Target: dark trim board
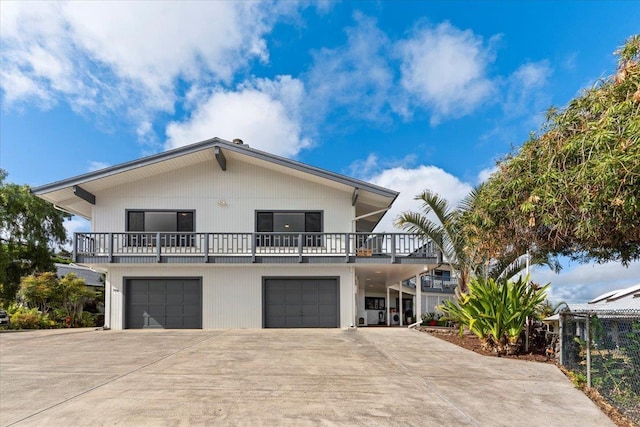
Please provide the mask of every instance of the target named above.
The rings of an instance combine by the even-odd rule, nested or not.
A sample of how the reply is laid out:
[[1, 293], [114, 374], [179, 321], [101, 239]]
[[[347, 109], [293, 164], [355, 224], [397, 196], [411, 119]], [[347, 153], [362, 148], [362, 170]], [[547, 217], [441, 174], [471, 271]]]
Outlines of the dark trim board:
[[[340, 328], [340, 278], [336, 276], [262, 276], [262, 328]], [[286, 284], [283, 293], [283, 304], [282, 319], [274, 321], [273, 319], [269, 320], [268, 303], [268, 287], [273, 284], [273, 286], [282, 285], [282, 282], [290, 282], [295, 285], [295, 282], [300, 282], [300, 299], [296, 301], [296, 294], [287, 293]], [[288, 313], [287, 309], [295, 308], [297, 312], [296, 304], [300, 306], [300, 318], [289, 323], [288, 317], [297, 317], [298, 313]], [[321, 286], [328, 287], [335, 286], [335, 293], [320, 292]], [[314, 296], [313, 292], [304, 295], [305, 282], [309, 282], [309, 289], [318, 293]], [[326, 298], [331, 304], [322, 304], [321, 300]], [[312, 313], [308, 315], [303, 312], [309, 309]], [[333, 307], [335, 311], [332, 315], [329, 305]], [[293, 296], [293, 301], [288, 297]], [[316, 311], [312, 308], [316, 305]]]
[[[158, 328], [177, 329], [187, 328], [192, 329], [202, 329], [202, 277], [195, 277], [187, 276], [183, 277], [177, 276], [158, 277], [140, 276], [127, 276], [122, 278], [122, 291], [123, 295], [122, 304], [122, 329]], [[149, 322], [143, 323], [143, 327], [137, 326], [131, 327], [131, 325], [138, 325], [135, 319], [128, 318], [131, 291], [131, 281], [169, 282], [174, 281], [188, 281], [197, 286], [197, 302], [182, 300], [182, 309], [183, 319], [178, 323], [171, 321], [170, 316], [176, 317], [175, 313], [168, 313], [166, 306], [168, 306], [167, 301], [151, 301], [147, 299], [146, 303], [140, 305], [148, 305], [149, 311], [165, 306], [160, 317], [167, 316], [161, 319], [156, 318], [153, 325], [149, 325]], [[184, 308], [190, 306], [191, 314], [188, 318], [188, 322], [185, 324]], [[180, 304], [171, 304], [171, 310], [175, 310]], [[166, 293], [165, 297], [169, 295], [169, 291], [165, 288]], [[182, 295], [183, 299], [186, 294], [183, 291]], [[149, 317], [153, 317], [154, 313], [150, 313]]]

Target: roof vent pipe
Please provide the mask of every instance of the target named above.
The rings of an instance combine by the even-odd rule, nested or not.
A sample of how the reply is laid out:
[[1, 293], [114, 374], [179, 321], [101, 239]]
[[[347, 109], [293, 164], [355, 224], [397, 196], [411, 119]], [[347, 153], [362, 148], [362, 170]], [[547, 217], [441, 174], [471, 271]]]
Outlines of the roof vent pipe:
[[243, 140], [236, 138], [235, 140], [234, 138], [232, 142], [235, 144], [242, 145], [243, 145]]

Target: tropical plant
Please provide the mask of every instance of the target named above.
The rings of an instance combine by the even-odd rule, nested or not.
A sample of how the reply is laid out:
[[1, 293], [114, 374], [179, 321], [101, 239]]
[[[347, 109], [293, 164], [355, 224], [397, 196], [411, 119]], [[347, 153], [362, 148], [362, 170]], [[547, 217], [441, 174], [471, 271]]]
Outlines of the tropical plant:
[[[458, 288], [460, 292], [465, 292], [470, 278], [478, 271], [478, 264], [467, 246], [467, 242], [461, 230], [462, 225], [461, 216], [465, 206], [465, 201], [456, 209], [451, 209], [447, 200], [435, 193], [426, 190], [414, 198], [422, 202], [422, 212], [404, 212], [396, 219], [396, 225], [411, 233], [415, 233], [430, 240], [442, 254], [443, 260], [448, 263], [452, 272], [458, 279]], [[475, 191], [468, 196], [469, 200], [475, 197]], [[431, 215], [435, 216], [437, 222], [430, 219]]]
[[[458, 285], [455, 296], [460, 297], [460, 292], [466, 292], [468, 283], [471, 278], [477, 275], [499, 279], [510, 279], [525, 269], [528, 256], [529, 265], [546, 265], [556, 272], [560, 272], [561, 266], [555, 256], [531, 250], [525, 255], [518, 256], [513, 252], [504, 251], [499, 259], [488, 259], [483, 248], [483, 242], [477, 239], [477, 234], [471, 231], [473, 226], [468, 222], [475, 205], [477, 197], [483, 186], [481, 185], [472, 190], [460, 203], [456, 209], [451, 209], [446, 199], [435, 193], [425, 190], [414, 199], [422, 201], [422, 212], [403, 212], [396, 221], [396, 225], [411, 233], [416, 233], [432, 241], [443, 255], [443, 261], [447, 262], [452, 272], [458, 280]], [[431, 214], [436, 218], [437, 222], [430, 219]]]
[[473, 210], [465, 223], [467, 231], [472, 234], [488, 257], [501, 258], [506, 252], [521, 254], [534, 247], [541, 253], [566, 255], [582, 261], [593, 259], [600, 262], [619, 261], [625, 264], [640, 258], [640, 146], [640, 35], [633, 35], [617, 53], [619, 57], [617, 74], [600, 81], [593, 87], [574, 99], [562, 110], [550, 108], [540, 133], [534, 134], [514, 153], [499, 162], [498, 169], [479, 191]]
[[527, 317], [532, 316], [537, 306], [545, 300], [548, 285], [539, 287], [521, 276], [515, 281], [495, 280], [491, 278], [485, 279], [481, 277], [470, 280], [468, 293], [462, 293], [460, 298], [456, 301], [446, 301], [437, 308], [444, 312], [447, 319], [458, 323], [461, 335], [465, 328], [477, 336], [485, 349], [491, 349], [499, 353], [516, 353], [519, 348], [519, 338], [524, 328]]

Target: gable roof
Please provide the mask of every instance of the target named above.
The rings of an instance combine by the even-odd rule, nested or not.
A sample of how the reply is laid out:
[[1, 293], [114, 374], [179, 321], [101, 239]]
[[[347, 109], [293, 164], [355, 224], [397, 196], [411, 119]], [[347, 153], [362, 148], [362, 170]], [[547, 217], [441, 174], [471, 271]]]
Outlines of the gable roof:
[[[80, 175], [33, 188], [32, 193], [71, 213], [90, 219], [91, 213], [91, 195], [101, 190], [207, 160], [216, 161], [216, 150], [223, 153], [224, 159], [245, 161], [331, 186], [356, 192], [356, 216], [361, 216], [390, 207], [399, 194], [398, 192], [369, 183], [252, 148], [244, 144], [238, 144], [217, 138], [207, 140]], [[369, 222], [375, 226], [385, 213], [380, 213], [371, 217]]]

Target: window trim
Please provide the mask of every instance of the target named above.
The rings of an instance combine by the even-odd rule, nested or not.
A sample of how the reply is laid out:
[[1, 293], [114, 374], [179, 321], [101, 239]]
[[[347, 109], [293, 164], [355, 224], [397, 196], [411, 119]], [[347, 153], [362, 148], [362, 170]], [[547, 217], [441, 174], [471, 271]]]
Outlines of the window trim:
[[[196, 232], [196, 213], [195, 209], [125, 209], [125, 231], [127, 235], [122, 245], [129, 246], [156, 246], [156, 240], [155, 233], [172, 233], [176, 238], [162, 238], [161, 242], [162, 246], [179, 246], [190, 247], [195, 246], [196, 241], [194, 233]], [[164, 212], [175, 213], [176, 219], [176, 231], [129, 231], [129, 214], [132, 212]], [[178, 215], [185, 212], [192, 214], [192, 231], [178, 231]]]
[[[320, 213], [320, 231], [314, 232], [304, 230], [302, 233], [324, 233], [324, 210], [316, 210], [312, 209], [308, 210], [275, 210], [259, 209], [254, 210], [254, 232], [258, 232], [258, 213], [273, 213], [271, 214], [279, 213], [298, 213], [302, 214], [313, 213]], [[279, 232], [271, 231], [271, 233], [285, 233], [283, 232]], [[290, 233], [296, 233], [295, 231]], [[306, 219], [305, 224], [306, 226]]]
[[[311, 209], [307, 210], [278, 210], [256, 209], [254, 212], [254, 233], [269, 233], [273, 234], [273, 241], [270, 237], [263, 240], [260, 235], [256, 237], [256, 246], [263, 247], [297, 246], [299, 243], [297, 240], [297, 236], [292, 239], [277, 239], [278, 234], [282, 237], [301, 233], [315, 233], [319, 234], [324, 233], [324, 210], [315, 210]], [[316, 213], [320, 214], [320, 231], [294, 231], [290, 232], [272, 231], [268, 232], [258, 231], [258, 213], [269, 213], [273, 214], [280, 213], [295, 213], [305, 215], [305, 229], [306, 227], [306, 213]], [[304, 247], [319, 247], [323, 246], [323, 236], [318, 236], [304, 239]]]
[[[142, 213], [150, 212], [172, 212], [176, 213], [176, 229], [178, 224], [178, 220], [177, 215], [183, 212], [192, 213], [193, 230], [188, 232], [186, 231], [174, 231], [174, 233], [192, 233], [196, 232], [196, 209], [125, 209], [125, 232], [131, 232], [129, 229], [129, 212], [144, 212]], [[148, 231], [132, 231], [138, 233], [155, 233], [159, 231]], [[170, 233], [173, 231], [165, 231]]]

